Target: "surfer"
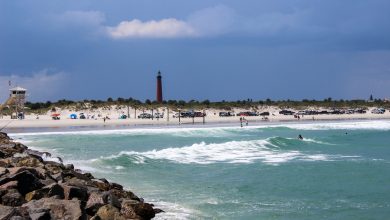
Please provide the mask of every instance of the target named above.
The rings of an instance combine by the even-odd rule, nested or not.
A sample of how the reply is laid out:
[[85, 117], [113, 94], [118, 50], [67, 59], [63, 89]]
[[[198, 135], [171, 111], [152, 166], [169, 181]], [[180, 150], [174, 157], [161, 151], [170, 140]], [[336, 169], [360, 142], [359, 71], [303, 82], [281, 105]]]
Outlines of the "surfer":
[[300, 133], [298, 136], [298, 139], [303, 140], [303, 137]]

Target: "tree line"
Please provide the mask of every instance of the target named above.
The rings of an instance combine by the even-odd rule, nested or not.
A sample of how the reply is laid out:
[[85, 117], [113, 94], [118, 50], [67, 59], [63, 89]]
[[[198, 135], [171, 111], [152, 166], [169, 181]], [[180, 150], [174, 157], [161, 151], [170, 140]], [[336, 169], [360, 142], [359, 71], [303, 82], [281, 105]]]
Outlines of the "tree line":
[[143, 101], [132, 98], [121, 98], [121, 97], [114, 99], [110, 97], [106, 100], [96, 100], [92, 99], [90, 100], [86, 99], [81, 101], [75, 101], [63, 99], [53, 102], [48, 101], [46, 102], [26, 102], [25, 106], [32, 111], [42, 110], [46, 110], [57, 107], [64, 108], [71, 106], [83, 106], [86, 108], [88, 103], [88, 108], [96, 108], [114, 105], [120, 105], [129, 106], [133, 108], [144, 108], [149, 109], [161, 107], [168, 107], [174, 109], [199, 109], [212, 108], [228, 110], [235, 108], [253, 108], [255, 109], [262, 106], [273, 106], [281, 108], [290, 108], [301, 109], [309, 107], [343, 108], [348, 108], [381, 107], [390, 108], [390, 104], [387, 100], [377, 99], [364, 100], [335, 100], [331, 98], [327, 98], [323, 100], [311, 100], [307, 99], [299, 100], [274, 100], [268, 99], [255, 101], [251, 99], [232, 101], [227, 101], [225, 100], [213, 102], [209, 100], [191, 100], [187, 101], [183, 100], [167, 100], [160, 103], [147, 99]]

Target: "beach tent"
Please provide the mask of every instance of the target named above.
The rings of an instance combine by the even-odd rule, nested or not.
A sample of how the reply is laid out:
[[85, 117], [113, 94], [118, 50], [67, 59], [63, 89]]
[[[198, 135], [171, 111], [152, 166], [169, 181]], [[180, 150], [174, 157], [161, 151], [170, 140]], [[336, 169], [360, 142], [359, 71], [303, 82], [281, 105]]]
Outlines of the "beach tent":
[[70, 117], [72, 119], [77, 119], [77, 115], [75, 114], [71, 114]]

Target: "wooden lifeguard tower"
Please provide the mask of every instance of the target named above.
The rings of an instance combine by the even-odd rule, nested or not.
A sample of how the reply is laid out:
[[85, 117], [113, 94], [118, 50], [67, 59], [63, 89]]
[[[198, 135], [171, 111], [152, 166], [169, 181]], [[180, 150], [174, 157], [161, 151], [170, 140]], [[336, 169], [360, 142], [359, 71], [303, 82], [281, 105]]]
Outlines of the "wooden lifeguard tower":
[[26, 98], [27, 90], [21, 87], [17, 86], [18, 87], [11, 88], [9, 97], [6, 102], [2, 105], [1, 104], [0, 109], [1, 113], [4, 108], [8, 108], [11, 112], [11, 119], [24, 119], [25, 111], [24, 113]]

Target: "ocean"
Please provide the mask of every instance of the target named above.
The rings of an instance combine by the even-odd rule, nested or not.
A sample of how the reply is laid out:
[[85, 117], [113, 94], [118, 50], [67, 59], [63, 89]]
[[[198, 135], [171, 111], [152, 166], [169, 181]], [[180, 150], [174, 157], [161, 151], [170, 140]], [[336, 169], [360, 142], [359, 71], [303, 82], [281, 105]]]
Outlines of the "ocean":
[[[90, 172], [96, 177], [102, 177], [120, 184], [166, 212], [157, 215], [156, 219], [328, 219], [354, 220], [359, 219], [390, 219], [390, 121], [350, 121], [301, 123], [255, 124], [242, 128], [235, 125], [221, 125], [186, 127], [133, 128], [114, 130], [71, 131], [12, 133], [12, 137], [34, 149], [46, 151], [63, 158], [64, 163], [73, 163], [75, 167]], [[299, 134], [303, 136], [303, 141], [296, 138]]]

